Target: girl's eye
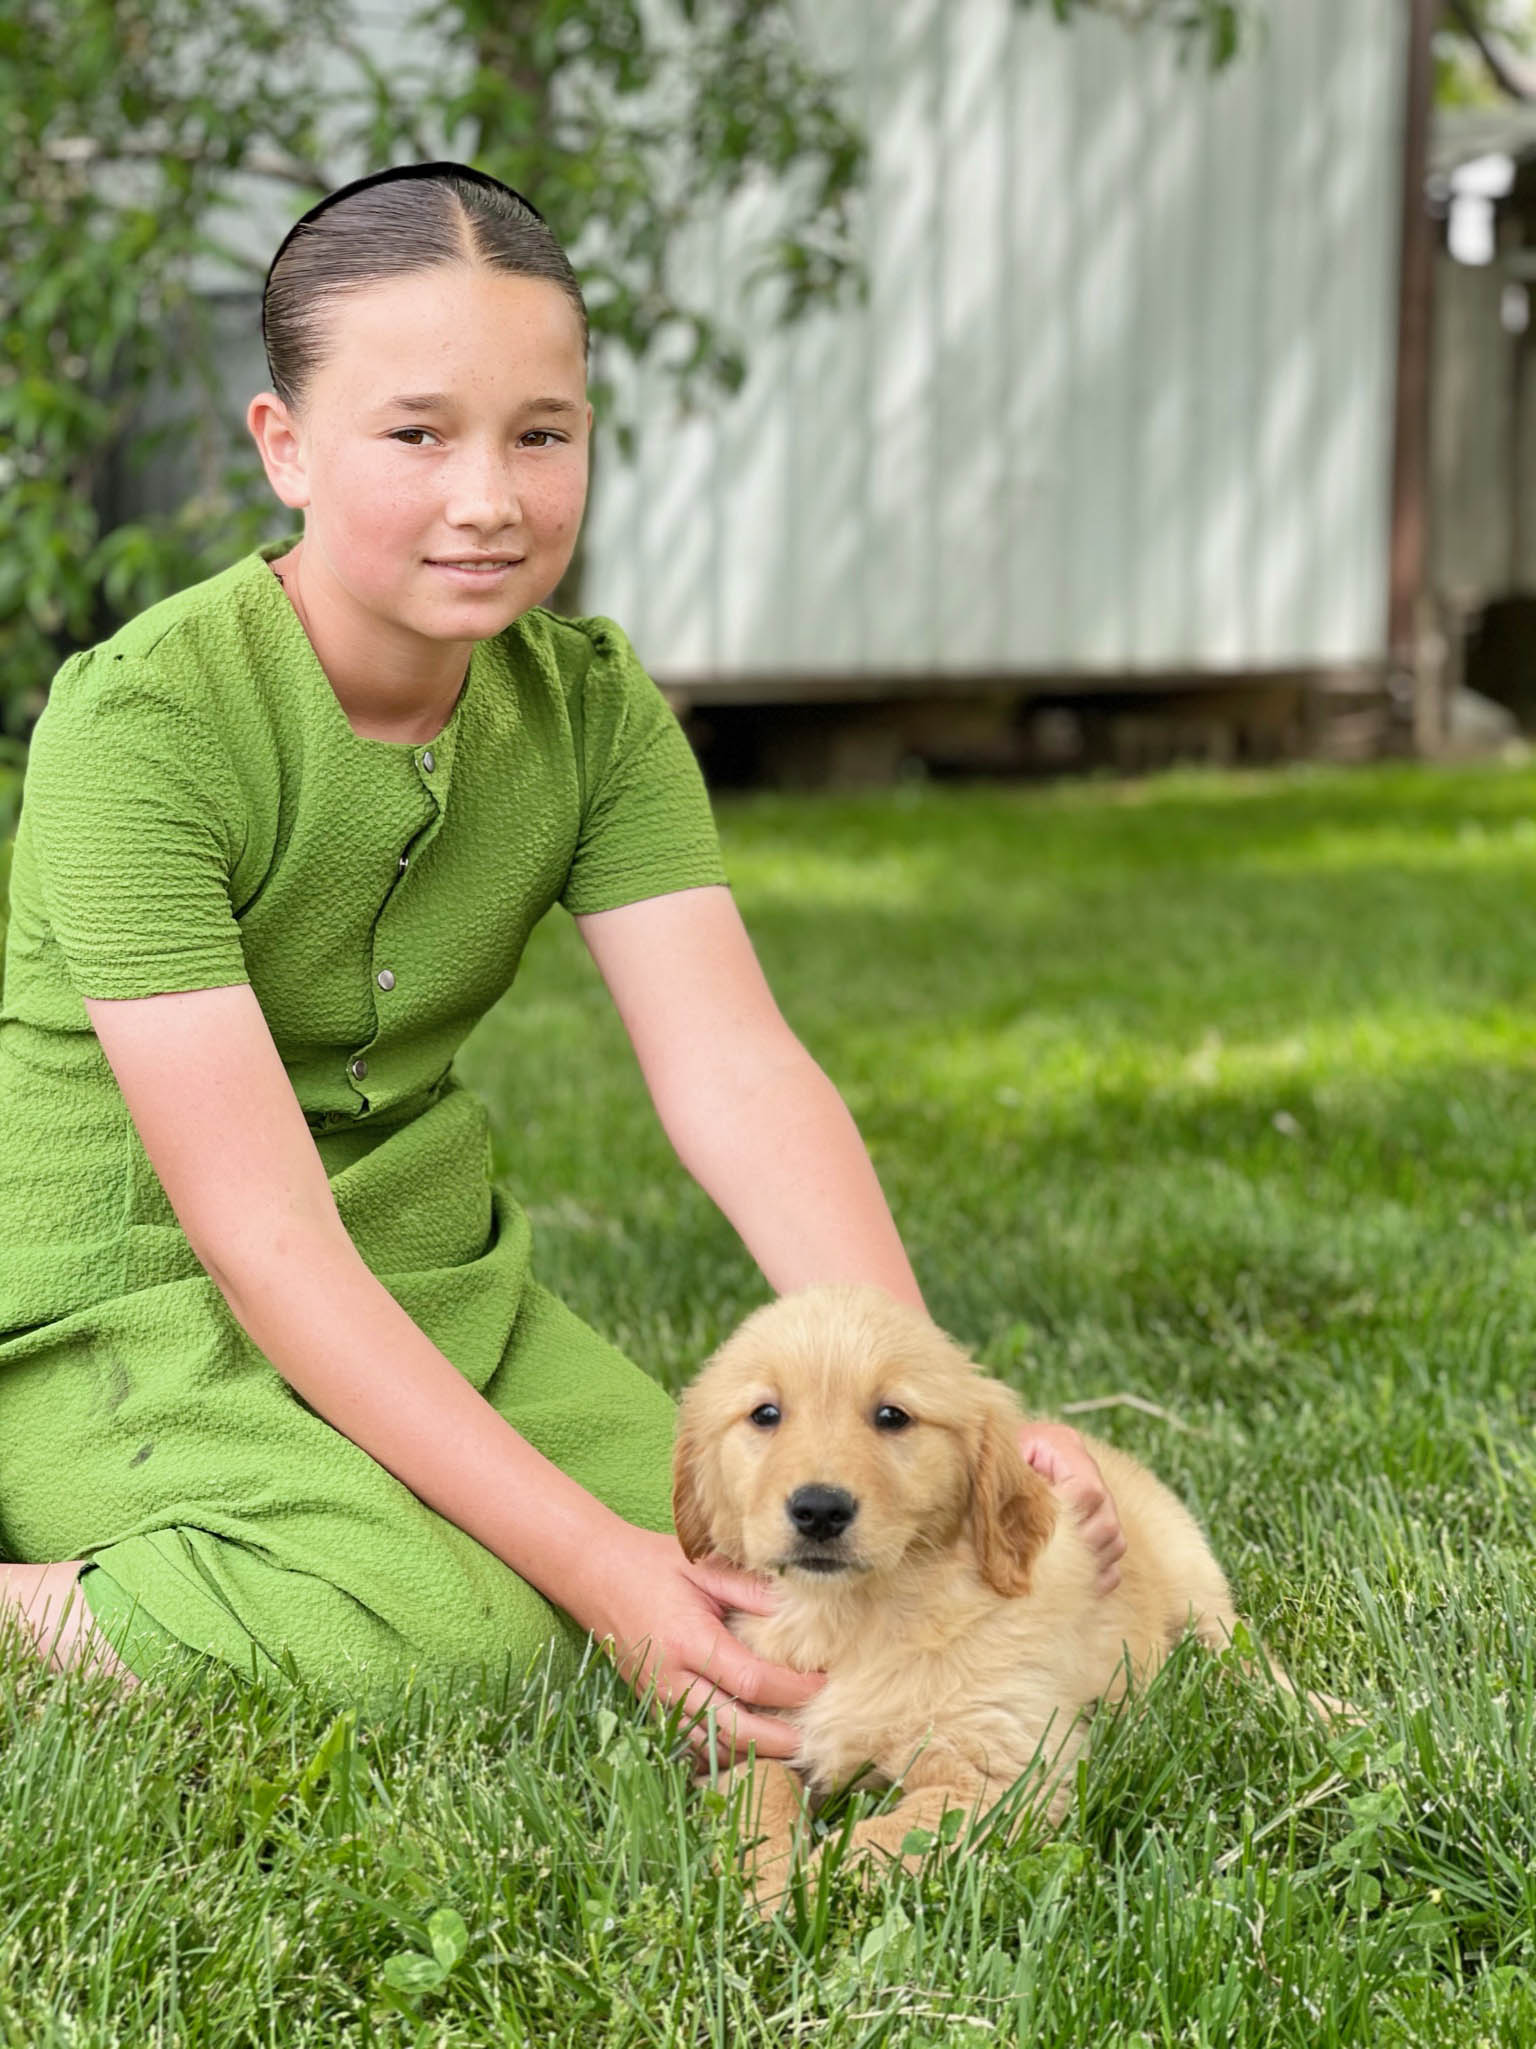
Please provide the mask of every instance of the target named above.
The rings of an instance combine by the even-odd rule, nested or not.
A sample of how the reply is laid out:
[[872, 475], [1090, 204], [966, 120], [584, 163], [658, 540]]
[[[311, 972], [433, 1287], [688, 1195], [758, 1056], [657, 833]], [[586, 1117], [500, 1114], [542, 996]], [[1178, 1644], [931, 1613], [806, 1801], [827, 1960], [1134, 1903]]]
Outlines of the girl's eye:
[[[541, 448], [557, 444], [567, 438], [554, 430], [544, 429], [527, 430], [520, 438], [521, 445]], [[405, 445], [415, 447], [424, 445], [422, 437], [432, 435], [433, 430], [417, 428], [391, 430], [391, 437]]]
[[767, 1429], [777, 1425], [781, 1418], [780, 1408], [774, 1403], [762, 1403], [751, 1412], [749, 1420], [759, 1428]]
[[874, 1420], [876, 1428], [885, 1431], [900, 1431], [910, 1426], [912, 1419], [909, 1414], [893, 1404], [882, 1404], [876, 1410]]

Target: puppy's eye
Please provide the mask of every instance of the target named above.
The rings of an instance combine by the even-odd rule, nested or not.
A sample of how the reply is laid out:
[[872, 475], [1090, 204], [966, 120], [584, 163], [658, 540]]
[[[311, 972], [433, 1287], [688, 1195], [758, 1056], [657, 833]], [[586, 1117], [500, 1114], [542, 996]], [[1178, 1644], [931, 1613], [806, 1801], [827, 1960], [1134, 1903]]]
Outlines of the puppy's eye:
[[911, 1424], [912, 1420], [909, 1414], [893, 1404], [882, 1404], [876, 1410], [874, 1420], [877, 1429], [892, 1432], [903, 1430]]
[[773, 1427], [782, 1419], [779, 1407], [772, 1403], [762, 1403], [750, 1413], [749, 1420], [755, 1425], [764, 1429]]

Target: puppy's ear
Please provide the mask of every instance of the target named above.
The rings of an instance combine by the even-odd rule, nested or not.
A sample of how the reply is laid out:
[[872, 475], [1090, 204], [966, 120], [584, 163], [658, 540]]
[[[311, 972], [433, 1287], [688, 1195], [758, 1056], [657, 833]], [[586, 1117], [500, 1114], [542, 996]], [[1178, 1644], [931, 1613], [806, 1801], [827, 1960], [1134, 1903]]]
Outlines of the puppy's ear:
[[686, 1556], [695, 1561], [712, 1549], [712, 1538], [700, 1482], [701, 1443], [685, 1414], [680, 1424], [674, 1446], [673, 1465], [672, 1510], [675, 1533]]
[[972, 1474], [972, 1534], [981, 1576], [997, 1593], [1013, 1598], [1029, 1591], [1031, 1564], [1054, 1530], [1058, 1504], [1048, 1482], [1024, 1458], [1017, 1445], [1021, 1420], [1003, 1389], [987, 1401], [981, 1438]]

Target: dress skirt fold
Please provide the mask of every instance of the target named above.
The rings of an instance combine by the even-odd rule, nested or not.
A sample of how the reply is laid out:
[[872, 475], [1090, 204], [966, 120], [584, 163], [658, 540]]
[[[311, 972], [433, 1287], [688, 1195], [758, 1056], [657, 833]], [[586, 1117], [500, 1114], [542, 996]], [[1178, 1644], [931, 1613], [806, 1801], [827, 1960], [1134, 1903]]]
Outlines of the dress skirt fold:
[[[415, 1673], [448, 1676], [529, 1663], [554, 1638], [561, 1658], [582, 1640], [567, 1616], [305, 1405], [245, 1335], [212, 1280], [190, 1276], [72, 1316], [10, 1341], [0, 1376], [0, 1445], [27, 1445], [26, 1459], [3, 1458], [6, 1544], [25, 1558], [92, 1557], [111, 1587], [82, 1587], [108, 1628], [125, 1597], [177, 1642], [278, 1681], [290, 1671], [343, 1696]], [[455, 1264], [433, 1264], [471, 1219], [451, 1212], [474, 1193], [444, 1178], [441, 1153], [479, 1160], [479, 1100], [457, 1088], [331, 1181], [350, 1235], [391, 1293], [507, 1422], [618, 1514], [647, 1529], [670, 1529], [669, 1469], [675, 1407], [666, 1392], [530, 1276], [528, 1219], [504, 1188], [487, 1182], [485, 1250]], [[413, 1203], [410, 1190], [439, 1189], [441, 1203]], [[380, 1370], [379, 1400], [389, 1400], [387, 1372]]]

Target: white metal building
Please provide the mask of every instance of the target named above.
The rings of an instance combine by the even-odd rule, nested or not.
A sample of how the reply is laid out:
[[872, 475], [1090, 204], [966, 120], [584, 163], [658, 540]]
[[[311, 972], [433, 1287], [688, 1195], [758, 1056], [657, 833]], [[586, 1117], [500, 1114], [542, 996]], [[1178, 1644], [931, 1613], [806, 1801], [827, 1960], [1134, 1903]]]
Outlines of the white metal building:
[[[874, 151], [866, 215], [869, 303], [755, 338], [747, 386], [713, 417], [678, 418], [659, 377], [640, 396], [644, 425], [634, 462], [600, 450], [585, 602], [624, 621], [656, 674], [674, 682], [850, 677], [1097, 675], [1376, 664], [1385, 656], [1406, 10], [1395, 0], [1271, 0], [1264, 46], [1213, 79], [1162, 35], [1083, 15], [1067, 29], [1008, 0], [820, 0], [806, 15], [815, 46], [847, 72]], [[685, 260], [706, 270], [727, 309], [745, 221], [703, 223]]]

